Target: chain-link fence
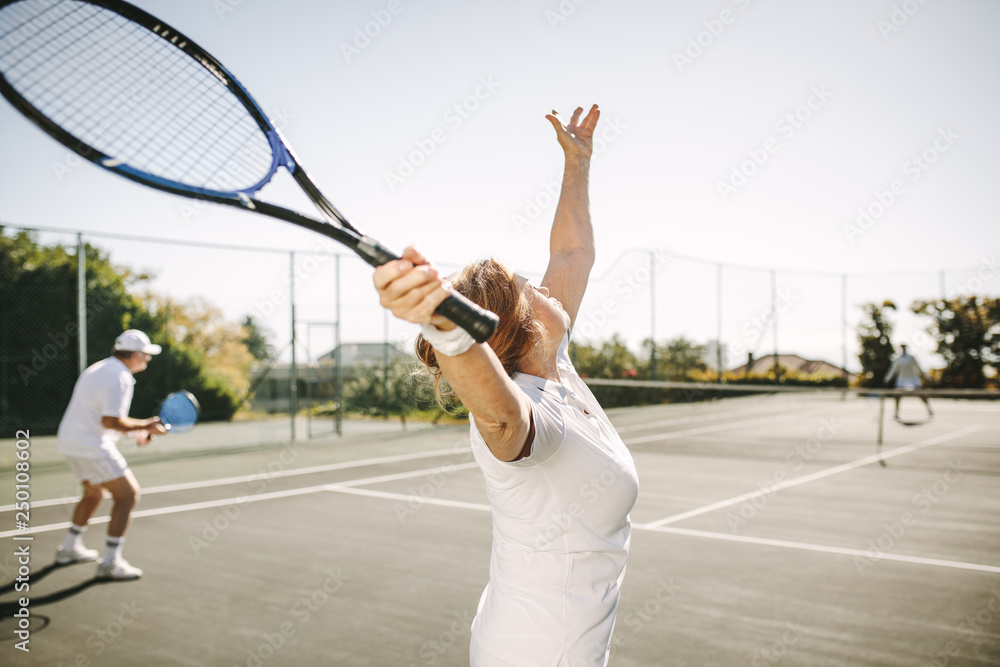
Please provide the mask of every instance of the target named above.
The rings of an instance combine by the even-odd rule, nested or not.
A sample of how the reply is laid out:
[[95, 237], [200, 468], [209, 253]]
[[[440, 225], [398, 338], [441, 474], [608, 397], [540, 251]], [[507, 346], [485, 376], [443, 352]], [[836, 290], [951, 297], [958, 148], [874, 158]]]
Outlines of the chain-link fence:
[[[255, 362], [241, 380], [223, 376], [204, 377], [201, 398], [206, 420], [227, 419], [236, 411], [264, 420], [312, 408], [313, 421], [304, 429], [289, 423], [288, 438], [339, 431], [344, 383], [356, 368], [378, 369], [411, 347], [416, 327], [387, 316], [372, 293], [370, 268], [350, 255], [341, 255], [335, 243], [319, 236], [311, 248], [270, 248], [202, 243], [60, 229], [5, 226], [7, 236], [29, 229], [36, 244], [57, 249], [46, 256], [51, 265], [16, 284], [0, 283], [3, 325], [0, 329], [0, 423], [4, 433], [29, 425], [40, 433], [52, 433], [57, 426], [81, 369], [107, 356], [114, 339], [124, 327], [151, 328], [191, 334], [191, 329], [237, 324], [249, 316], [269, 337], [273, 359]], [[791, 355], [857, 371], [857, 328], [864, 302], [896, 301], [897, 341], [908, 342], [927, 367], [934, 365], [935, 342], [925, 333], [927, 323], [906, 310], [913, 300], [1000, 293], [996, 259], [984, 256], [980, 266], [907, 273], [825, 273], [722, 264], [679, 255], [663, 249], [632, 249], [597, 265], [573, 335], [578, 342], [601, 342], [617, 335], [638, 352], [644, 339], [666, 340], [683, 337], [707, 348], [706, 364], [730, 369], [745, 363], [748, 356]], [[160, 399], [190, 377], [191, 356], [159, 339], [169, 350], [137, 378], [133, 415], [151, 415]], [[134, 298], [123, 298], [114, 288], [114, 280], [122, 280]], [[81, 274], [77, 256], [84, 247], [88, 260]], [[113, 275], [98, 270], [107, 261], [117, 268]]]

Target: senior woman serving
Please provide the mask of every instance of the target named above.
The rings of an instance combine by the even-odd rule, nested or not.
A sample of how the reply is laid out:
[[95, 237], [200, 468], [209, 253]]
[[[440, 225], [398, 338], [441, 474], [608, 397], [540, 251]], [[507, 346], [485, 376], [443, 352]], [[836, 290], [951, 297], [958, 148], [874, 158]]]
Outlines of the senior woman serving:
[[[567, 353], [570, 332], [582, 301], [595, 254], [589, 203], [589, 169], [599, 111], [595, 104], [583, 119], [580, 107], [565, 126], [555, 111], [548, 115], [566, 159], [562, 187], [550, 238], [550, 261], [538, 287], [494, 259], [472, 263], [446, 282], [415, 248], [376, 270], [374, 279], [382, 304], [401, 319], [423, 325], [416, 352], [431, 373], [439, 390], [442, 378], [470, 411], [471, 448], [486, 480], [493, 521], [493, 539], [489, 581], [481, 597], [471, 633], [470, 658], [472, 666], [590, 667], [606, 665], [630, 545], [630, 513], [639, 487], [632, 457], [595, 398], [576, 372]], [[452, 289], [499, 315], [499, 326], [487, 343], [477, 345], [467, 333], [433, 311]]]

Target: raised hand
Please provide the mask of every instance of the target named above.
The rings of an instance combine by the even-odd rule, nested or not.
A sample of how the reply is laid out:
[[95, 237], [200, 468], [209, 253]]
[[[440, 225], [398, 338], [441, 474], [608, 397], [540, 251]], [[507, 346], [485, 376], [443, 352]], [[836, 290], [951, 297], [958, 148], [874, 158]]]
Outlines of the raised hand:
[[581, 123], [580, 118], [583, 112], [583, 108], [579, 107], [575, 110], [568, 125], [564, 125], [557, 111], [553, 110], [551, 114], [545, 116], [551, 122], [557, 133], [557, 138], [565, 153], [567, 158], [574, 157], [581, 157], [590, 158], [593, 151], [593, 136], [600, 114], [599, 106], [595, 103]]

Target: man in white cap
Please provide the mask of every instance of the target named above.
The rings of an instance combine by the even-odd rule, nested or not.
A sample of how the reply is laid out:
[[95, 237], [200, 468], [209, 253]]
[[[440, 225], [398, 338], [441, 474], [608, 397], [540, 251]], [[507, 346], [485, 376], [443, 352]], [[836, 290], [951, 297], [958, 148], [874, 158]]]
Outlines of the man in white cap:
[[98, 551], [83, 547], [82, 536], [106, 489], [112, 495], [113, 503], [107, 536], [107, 551], [98, 566], [97, 577], [101, 579], [137, 579], [143, 572], [128, 563], [121, 555], [125, 532], [140, 493], [138, 483], [116, 445], [123, 433], [128, 433], [141, 445], [147, 444], [154, 435], [167, 433], [158, 417], [135, 419], [128, 416], [133, 394], [134, 374], [145, 369], [152, 356], [161, 352], [161, 347], [152, 343], [144, 332], [132, 329], [122, 333], [115, 341], [112, 356], [89, 367], [80, 375], [58, 430], [58, 449], [68, 461], [83, 487], [83, 494], [73, 513], [72, 524], [64, 541], [57, 551], [56, 562], [62, 565], [98, 560]]

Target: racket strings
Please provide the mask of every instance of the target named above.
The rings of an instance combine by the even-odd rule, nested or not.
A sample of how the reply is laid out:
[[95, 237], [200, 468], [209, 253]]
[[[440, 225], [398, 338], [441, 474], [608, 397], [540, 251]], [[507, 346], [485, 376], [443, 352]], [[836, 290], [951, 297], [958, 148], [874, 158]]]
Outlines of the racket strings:
[[181, 392], [169, 395], [161, 406], [159, 414], [162, 423], [169, 426], [171, 431], [182, 433], [191, 429], [197, 423], [200, 411], [195, 400], [187, 396], [185, 392]]
[[[79, 132], [85, 135], [100, 134], [117, 116], [116, 111], [109, 116], [100, 116], [101, 99], [93, 96], [83, 97], [88, 90], [101, 83], [100, 70], [117, 59], [134, 58], [139, 57], [141, 46], [136, 43], [128, 44], [124, 39], [112, 46], [95, 63], [95, 69], [83, 76], [77, 76], [77, 82], [63, 91], [60, 86], [64, 85], [64, 80], [78, 74], [72, 67], [65, 66], [66, 74], [64, 79], [50, 82], [48, 90], [51, 95], [51, 100], [39, 95], [39, 101], [48, 105], [53, 114], [53, 120], [61, 121], [60, 114], [64, 119], [74, 112], [69, 100], [76, 100], [80, 106], [87, 105], [78, 112], [82, 121], [79, 127]], [[112, 83], [103, 93], [112, 101], [108, 106], [117, 110], [119, 101], [134, 84], [134, 77], [122, 77], [117, 81]], [[94, 28], [104, 27], [105, 23], [94, 26]]]
[[20, 0], [0, 10], [0, 73], [25, 100], [81, 142], [137, 170], [185, 185], [229, 192], [254, 188], [272, 174], [273, 149], [252, 115], [222, 81], [189, 54], [144, 27], [108, 9], [73, 0]]

